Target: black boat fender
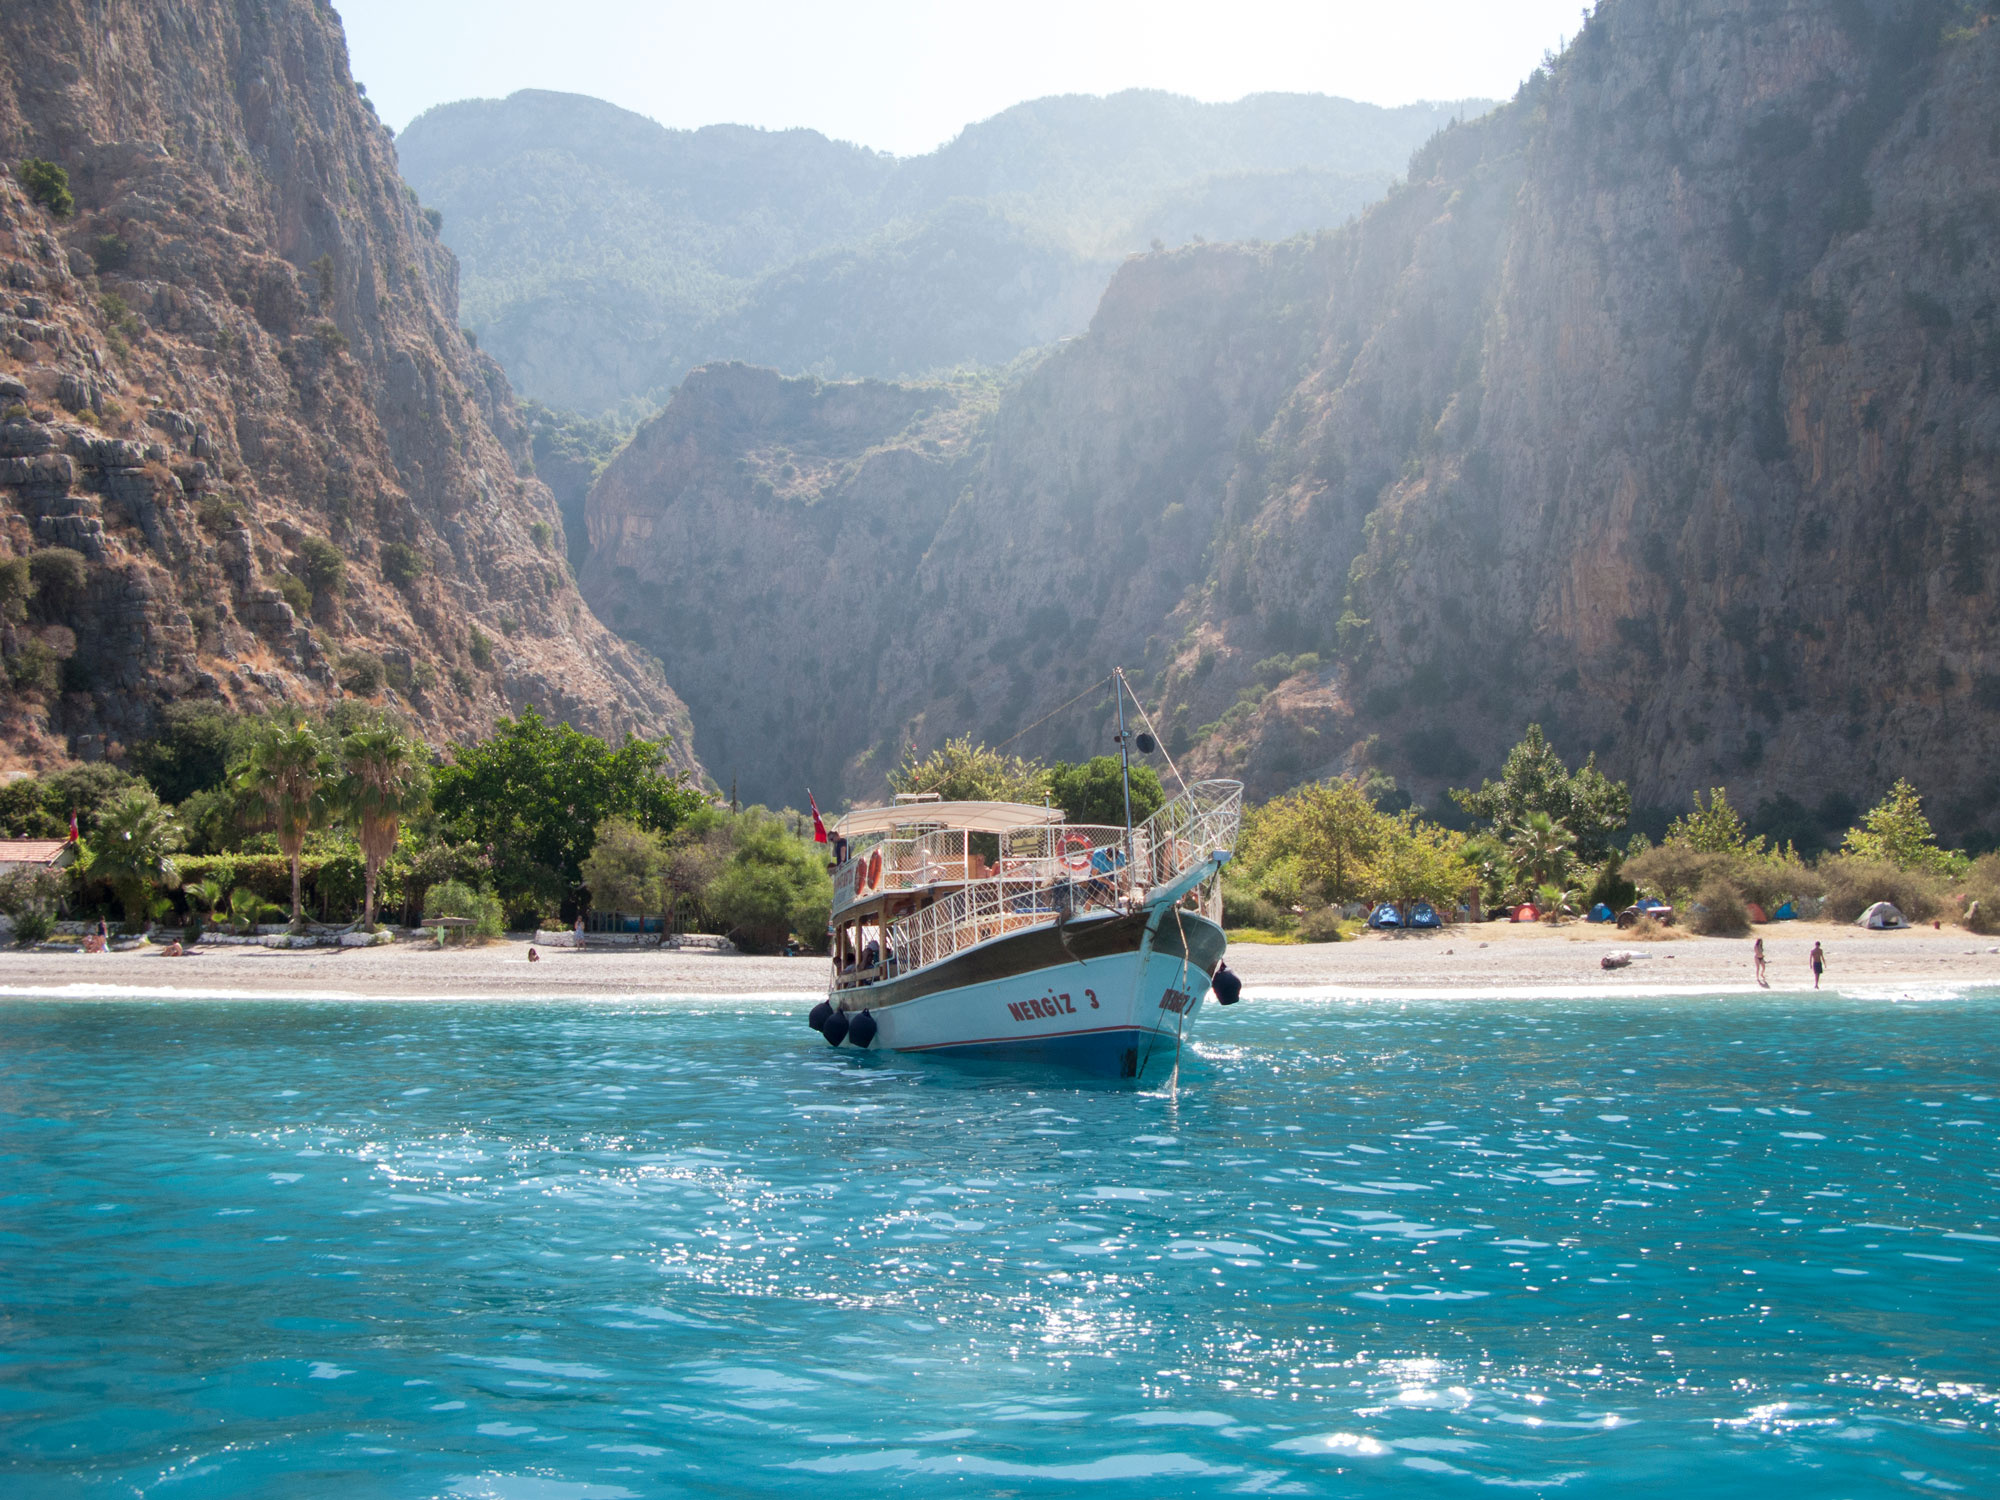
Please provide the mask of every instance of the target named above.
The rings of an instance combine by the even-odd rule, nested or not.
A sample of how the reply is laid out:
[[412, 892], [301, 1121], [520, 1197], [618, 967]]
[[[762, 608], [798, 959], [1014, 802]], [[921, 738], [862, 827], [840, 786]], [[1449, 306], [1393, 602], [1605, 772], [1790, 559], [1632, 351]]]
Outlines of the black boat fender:
[[1212, 979], [1212, 987], [1219, 1005], [1232, 1006], [1240, 1001], [1243, 981], [1223, 963], [1219, 963]]
[[848, 1039], [857, 1046], [866, 1049], [871, 1045], [878, 1032], [878, 1024], [870, 1011], [865, 1009], [853, 1018], [848, 1028]]
[[828, 1020], [833, 1013], [833, 1009], [829, 1001], [822, 1000], [810, 1010], [807, 1023], [814, 1031], [823, 1033]]
[[833, 1010], [821, 1032], [830, 1046], [839, 1047], [849, 1034], [849, 1022], [845, 1012]]

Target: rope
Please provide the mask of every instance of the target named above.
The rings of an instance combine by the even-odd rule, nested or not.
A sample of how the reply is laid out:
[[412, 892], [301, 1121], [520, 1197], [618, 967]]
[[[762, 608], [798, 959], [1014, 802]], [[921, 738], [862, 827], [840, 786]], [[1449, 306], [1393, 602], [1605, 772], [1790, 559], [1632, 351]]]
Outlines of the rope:
[[1074, 697], [1007, 739], [990, 748], [997, 752], [1031, 732], [1098, 690], [1113, 679], [1108, 676], [1093, 683]]
[[1183, 796], [1188, 790], [1188, 786], [1166, 745], [1165, 737], [1161, 735], [1156, 725], [1135, 693], [1132, 693], [1132, 700], [1147, 728], [1152, 734], [1181, 789]]

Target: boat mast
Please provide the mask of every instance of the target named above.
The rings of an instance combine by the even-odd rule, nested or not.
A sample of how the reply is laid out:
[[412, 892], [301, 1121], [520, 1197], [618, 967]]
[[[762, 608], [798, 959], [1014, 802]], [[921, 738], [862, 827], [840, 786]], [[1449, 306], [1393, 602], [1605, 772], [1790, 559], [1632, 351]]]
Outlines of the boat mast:
[[1117, 691], [1117, 716], [1118, 728], [1117, 739], [1120, 749], [1125, 821], [1124, 849], [1126, 858], [1126, 882], [1129, 892], [1134, 881], [1133, 858], [1133, 832], [1130, 787], [1129, 745], [1123, 709], [1124, 694], [1127, 689], [1121, 668], [1114, 668]]

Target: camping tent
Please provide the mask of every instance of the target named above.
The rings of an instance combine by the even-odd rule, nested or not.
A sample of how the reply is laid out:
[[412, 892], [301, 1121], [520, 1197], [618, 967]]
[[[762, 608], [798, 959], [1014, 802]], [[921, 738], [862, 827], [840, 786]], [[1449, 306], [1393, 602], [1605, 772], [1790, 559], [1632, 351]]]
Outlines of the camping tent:
[[1443, 924], [1434, 908], [1428, 902], [1419, 902], [1413, 907], [1408, 924], [1413, 928], [1427, 929], [1440, 928]]
[[1873, 929], [1905, 929], [1908, 924], [1899, 910], [1890, 902], [1877, 902], [1866, 909], [1857, 920], [1856, 924]]
[[1380, 929], [1401, 927], [1404, 923], [1393, 905], [1384, 902], [1372, 912], [1368, 919], [1368, 925], [1372, 928]]
[[1516, 923], [1532, 923], [1538, 921], [1540, 915], [1536, 907], [1531, 904], [1522, 904], [1514, 909], [1512, 921]]
[[1763, 924], [1769, 920], [1763, 908], [1756, 902], [1747, 903], [1747, 912], [1748, 920], [1754, 924]]
[[1772, 913], [1772, 921], [1788, 921], [1797, 919], [1797, 914], [1791, 901], [1787, 901]]
[[1587, 915], [1586, 920], [1591, 923], [1602, 923], [1614, 921], [1614, 914], [1607, 904], [1600, 902], [1591, 907]]

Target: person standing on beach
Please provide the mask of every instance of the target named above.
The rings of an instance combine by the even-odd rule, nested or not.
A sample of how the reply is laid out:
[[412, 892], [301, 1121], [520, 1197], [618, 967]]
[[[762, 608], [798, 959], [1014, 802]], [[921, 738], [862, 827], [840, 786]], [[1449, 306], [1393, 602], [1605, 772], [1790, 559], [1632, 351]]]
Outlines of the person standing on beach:
[[1760, 987], [1768, 988], [1769, 984], [1763, 939], [1759, 936], [1755, 941], [1753, 949], [1754, 972], [1756, 980]]
[[1819, 989], [1825, 963], [1825, 956], [1821, 944], [1816, 940], [1809, 956], [1809, 960], [1814, 980], [1814, 986], [1815, 990]]

